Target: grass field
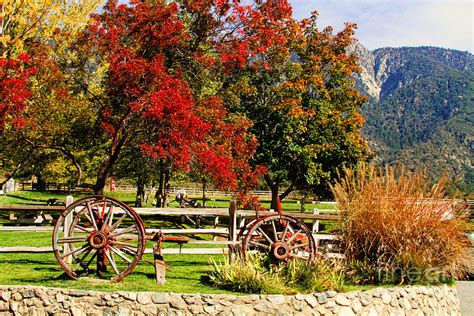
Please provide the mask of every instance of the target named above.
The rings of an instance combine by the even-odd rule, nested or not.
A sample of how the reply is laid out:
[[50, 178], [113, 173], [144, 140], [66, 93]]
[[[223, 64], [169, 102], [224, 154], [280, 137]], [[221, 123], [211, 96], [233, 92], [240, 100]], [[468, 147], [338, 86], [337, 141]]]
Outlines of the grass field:
[[[118, 283], [105, 282], [93, 278], [77, 280], [71, 280], [64, 276], [55, 258], [53, 253], [34, 254], [28, 253], [16, 253], [12, 254], [0, 253], [0, 285], [15, 285], [24, 284], [77, 289], [109, 291], [150, 291], [192, 293], [230, 293], [201, 283], [201, 276], [211, 268], [208, 264], [209, 257], [219, 260], [223, 259], [223, 255], [166, 255], [165, 260], [170, 270], [166, 276], [168, 282], [164, 285], [157, 285], [154, 278], [154, 269], [152, 265], [142, 262], [136, 267], [133, 273]], [[51, 245], [51, 233], [33, 233], [21, 234], [14, 232], [1, 232], [0, 237], [0, 243], [2, 247], [23, 246], [38, 247]], [[153, 256], [149, 254], [142, 257], [147, 260], [153, 260]]]

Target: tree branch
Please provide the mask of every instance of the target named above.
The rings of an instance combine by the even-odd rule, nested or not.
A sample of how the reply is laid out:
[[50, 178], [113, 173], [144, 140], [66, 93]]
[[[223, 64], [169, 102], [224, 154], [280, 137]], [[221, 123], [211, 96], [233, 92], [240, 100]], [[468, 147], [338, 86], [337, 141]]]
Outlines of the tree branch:
[[294, 189], [294, 183], [291, 183], [291, 184], [283, 193], [279, 195], [280, 200], [282, 200], [288, 196]]

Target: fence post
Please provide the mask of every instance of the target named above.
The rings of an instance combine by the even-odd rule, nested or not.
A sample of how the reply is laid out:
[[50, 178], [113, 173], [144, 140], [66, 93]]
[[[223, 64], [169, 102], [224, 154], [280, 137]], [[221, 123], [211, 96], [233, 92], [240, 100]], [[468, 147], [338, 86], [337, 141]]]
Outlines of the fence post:
[[[312, 232], [313, 236], [318, 233], [319, 233], [319, 220], [315, 219], [312, 223]], [[318, 209], [313, 209], [313, 214], [320, 214], [320, 210]], [[319, 246], [319, 239], [315, 238], [316, 248], [317, 250]]]
[[230, 202], [229, 215], [229, 240], [232, 241], [236, 241], [237, 233], [236, 229], [237, 221], [237, 212], [236, 201], [232, 201]]
[[[230, 202], [229, 213], [229, 241], [235, 242], [237, 238], [237, 206], [236, 201], [232, 201]], [[235, 250], [236, 244], [231, 244], [233, 245], [229, 245], [229, 261], [233, 261], [235, 257]]]
[[[63, 229], [64, 237], [69, 237], [69, 229], [72, 222], [74, 212], [73, 211], [68, 213], [66, 217], [64, 218]], [[69, 195], [66, 197], [65, 204], [65, 208], [66, 208], [73, 203], [73, 196]], [[70, 251], [67, 243], [64, 243], [63, 248], [63, 254], [64, 254]], [[71, 264], [71, 256], [68, 256], [64, 259], [66, 263]]]
[[[218, 226], [219, 222], [219, 216], [215, 216], [214, 221], [214, 228], [215, 230]], [[214, 235], [212, 240], [215, 241], [217, 240], [217, 235]]]

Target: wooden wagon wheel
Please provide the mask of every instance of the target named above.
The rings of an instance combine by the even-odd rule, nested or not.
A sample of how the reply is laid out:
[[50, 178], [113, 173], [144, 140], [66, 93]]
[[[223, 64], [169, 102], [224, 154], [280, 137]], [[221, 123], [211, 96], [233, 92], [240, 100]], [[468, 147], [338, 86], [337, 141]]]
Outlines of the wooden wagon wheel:
[[316, 246], [313, 236], [307, 226], [301, 221], [291, 216], [279, 214], [277, 215], [271, 215], [263, 217], [253, 222], [249, 228], [242, 241], [242, 253], [244, 258], [249, 253], [255, 252], [267, 254], [273, 259], [280, 261], [286, 261], [290, 259], [299, 259], [311, 261], [315, 258]]
[[140, 260], [144, 252], [146, 240], [143, 222], [134, 210], [124, 203], [113, 198], [101, 196], [91, 196], [79, 200], [67, 207], [56, 222], [53, 233], [53, 248], [55, 256], [61, 267], [69, 276], [75, 279], [95, 273], [100, 277], [115, 281], [119, 281], [131, 273]]

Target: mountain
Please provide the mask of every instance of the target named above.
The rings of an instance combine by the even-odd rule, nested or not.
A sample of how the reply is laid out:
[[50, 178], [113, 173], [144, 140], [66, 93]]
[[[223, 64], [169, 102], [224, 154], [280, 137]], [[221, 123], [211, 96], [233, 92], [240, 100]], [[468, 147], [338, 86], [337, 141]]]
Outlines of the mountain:
[[401, 163], [411, 169], [425, 169], [436, 178], [445, 174], [456, 180], [458, 188], [467, 193], [474, 192], [474, 56], [467, 52], [431, 47], [419, 47], [385, 48], [369, 51], [358, 43], [351, 48], [352, 52], [359, 55], [359, 64], [362, 69], [356, 80], [360, 91], [369, 97], [369, 102], [361, 109], [367, 120], [363, 132], [372, 150], [376, 155], [375, 161], [381, 163]]

